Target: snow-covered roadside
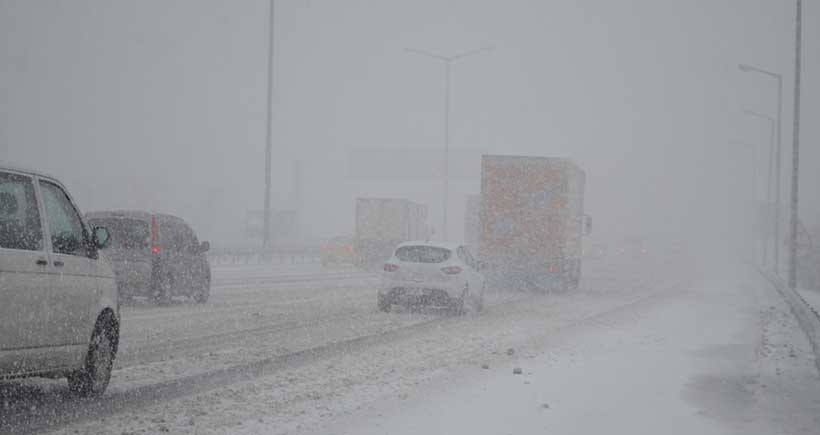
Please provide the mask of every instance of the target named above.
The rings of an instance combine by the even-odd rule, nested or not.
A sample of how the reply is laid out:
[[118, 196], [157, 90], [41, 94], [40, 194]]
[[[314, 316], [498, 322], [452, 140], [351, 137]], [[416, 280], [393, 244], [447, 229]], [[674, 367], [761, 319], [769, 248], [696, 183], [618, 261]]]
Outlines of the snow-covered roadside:
[[[736, 433], [751, 434], [820, 434], [820, 382], [815, 371], [810, 345], [781, 297], [760, 278], [750, 275], [742, 280], [712, 283], [693, 292], [682, 293], [680, 300], [644, 316], [610, 323], [604, 327], [569, 336], [535, 358], [521, 358], [491, 369], [465, 368], [462, 379], [430, 386], [406, 400], [396, 399], [371, 406], [351, 416], [324, 424], [317, 434], [534, 434], [538, 433], [685, 434]], [[523, 375], [512, 374], [515, 367], [521, 367]]]

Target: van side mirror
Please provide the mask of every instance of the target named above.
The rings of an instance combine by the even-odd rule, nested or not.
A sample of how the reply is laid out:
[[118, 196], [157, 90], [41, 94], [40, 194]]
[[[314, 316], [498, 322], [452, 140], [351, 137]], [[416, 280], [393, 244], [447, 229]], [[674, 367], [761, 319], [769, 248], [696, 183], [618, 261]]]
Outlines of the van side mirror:
[[104, 249], [110, 246], [111, 241], [111, 237], [110, 233], [106, 228], [102, 227], [94, 227], [92, 232], [93, 242], [94, 246], [98, 249]]
[[202, 253], [206, 252], [210, 250], [210, 245], [208, 241], [202, 241], [199, 246], [199, 252]]

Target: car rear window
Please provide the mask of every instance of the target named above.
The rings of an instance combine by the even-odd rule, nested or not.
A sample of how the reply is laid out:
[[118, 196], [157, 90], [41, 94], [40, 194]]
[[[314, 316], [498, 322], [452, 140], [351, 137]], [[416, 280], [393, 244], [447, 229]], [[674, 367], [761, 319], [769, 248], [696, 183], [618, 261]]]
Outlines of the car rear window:
[[448, 249], [430, 246], [403, 246], [396, 250], [396, 257], [400, 260], [405, 262], [424, 263], [441, 263], [448, 260], [451, 255], [451, 251]]
[[140, 220], [124, 218], [108, 218], [104, 219], [90, 219], [89, 221], [92, 226], [101, 226], [106, 228], [111, 234], [111, 246], [116, 248], [137, 249], [147, 248], [150, 244], [151, 237], [149, 223]]

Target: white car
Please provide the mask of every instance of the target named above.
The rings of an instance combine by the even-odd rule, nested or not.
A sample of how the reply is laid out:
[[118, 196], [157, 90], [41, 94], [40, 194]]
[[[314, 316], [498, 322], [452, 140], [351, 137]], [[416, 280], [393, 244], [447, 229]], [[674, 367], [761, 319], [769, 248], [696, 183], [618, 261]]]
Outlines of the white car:
[[62, 184], [53, 178], [37, 173], [0, 166], [0, 380], [28, 376], [67, 377], [71, 391], [81, 396], [99, 396], [104, 392], [109, 382], [118, 344], [120, 319], [115, 278], [112, 268], [99, 254], [99, 250], [107, 245], [111, 237], [105, 228], [90, 229]]
[[468, 306], [480, 311], [483, 307], [484, 285], [484, 277], [480, 270], [480, 266], [465, 245], [451, 243], [416, 241], [400, 243], [391, 257], [385, 264], [378, 296], [378, 307], [380, 311], [388, 312], [393, 304], [442, 306], [447, 307], [457, 314], [462, 314]]

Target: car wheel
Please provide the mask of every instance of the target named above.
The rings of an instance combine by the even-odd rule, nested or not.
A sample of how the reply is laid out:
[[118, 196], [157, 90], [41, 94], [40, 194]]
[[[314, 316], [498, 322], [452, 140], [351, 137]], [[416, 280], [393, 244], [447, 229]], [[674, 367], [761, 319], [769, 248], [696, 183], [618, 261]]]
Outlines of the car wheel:
[[69, 389], [75, 394], [81, 397], [97, 397], [103, 394], [109, 384], [115, 356], [115, 344], [117, 333], [115, 323], [109, 316], [99, 320], [92, 336], [85, 362], [84, 367], [68, 376]]
[[210, 292], [210, 279], [204, 279], [197, 287], [194, 291], [194, 293], [192, 296], [195, 302], [201, 304], [207, 302]]

